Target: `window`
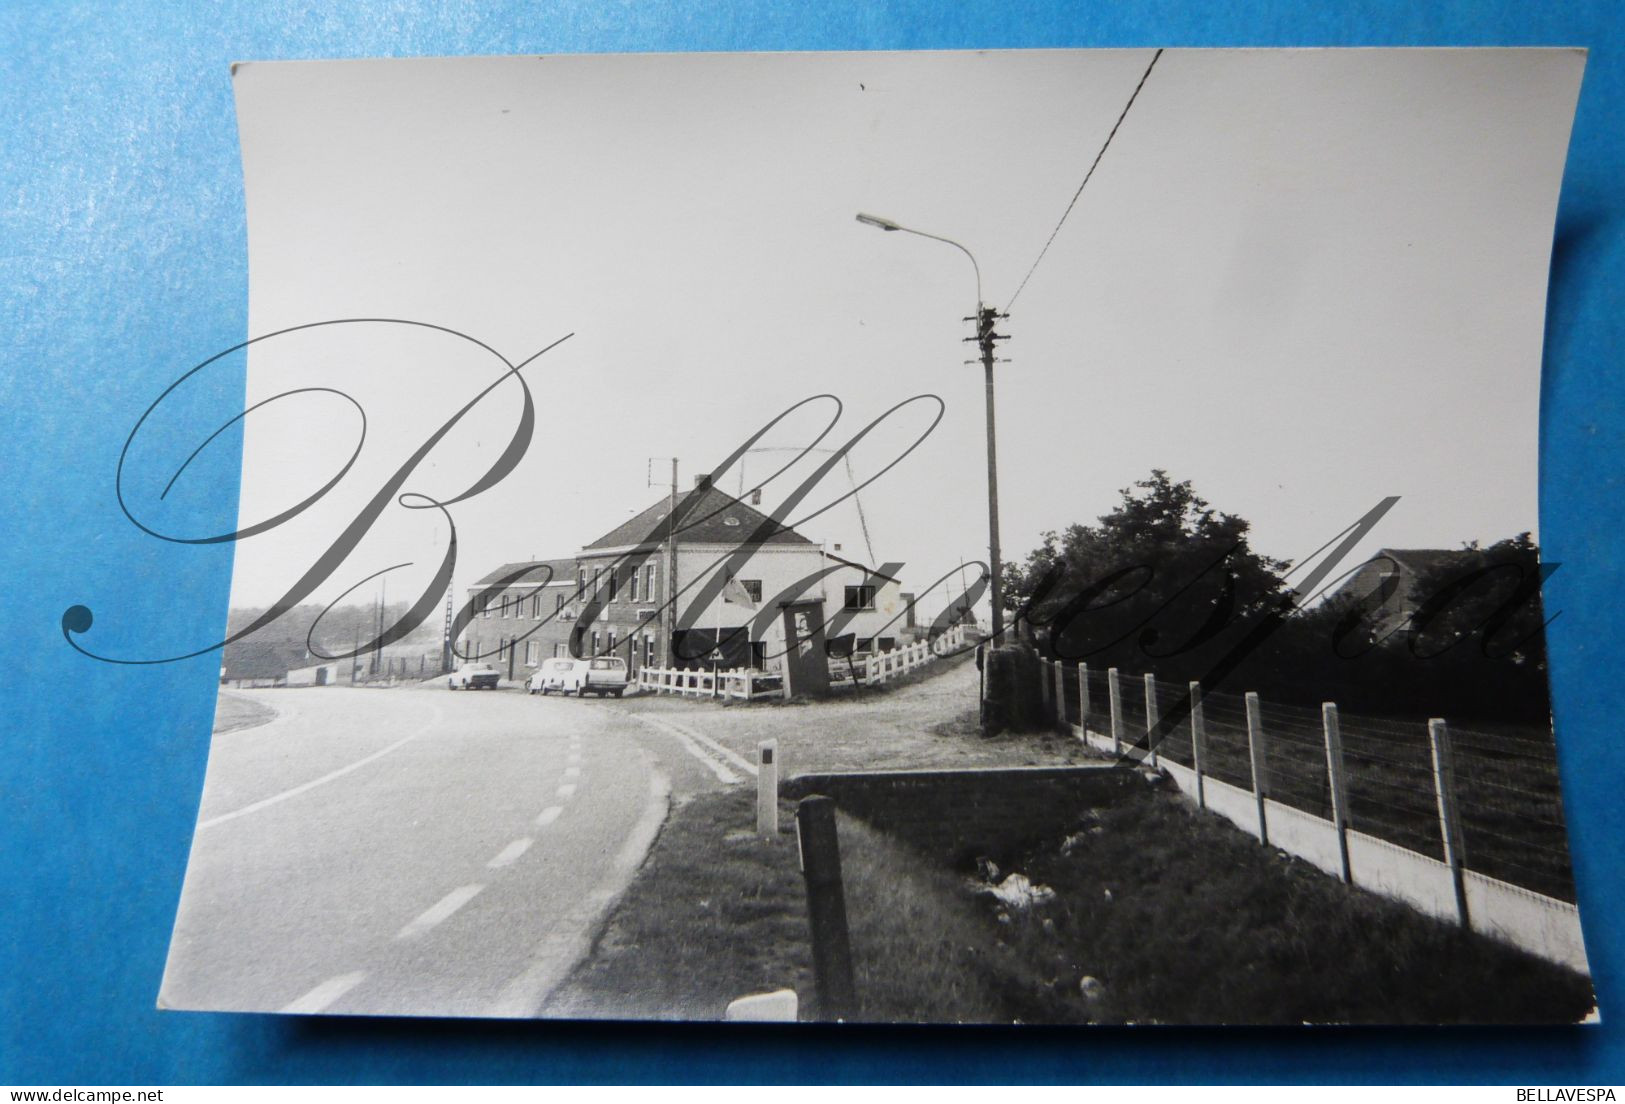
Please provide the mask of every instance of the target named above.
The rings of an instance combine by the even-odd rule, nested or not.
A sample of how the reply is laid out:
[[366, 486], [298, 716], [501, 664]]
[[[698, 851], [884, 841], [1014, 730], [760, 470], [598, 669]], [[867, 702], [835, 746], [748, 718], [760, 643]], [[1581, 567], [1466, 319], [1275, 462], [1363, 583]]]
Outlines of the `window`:
[[595, 600], [600, 592], [602, 575], [602, 569], [595, 569], [593, 573], [592, 586], [591, 593]]
[[480, 596], [477, 600], [479, 607], [481, 616], [488, 619], [493, 616], [490, 600], [488, 596]]
[[595, 655], [599, 652], [600, 638], [600, 633], [596, 630], [591, 633], [591, 654]]
[[845, 597], [844, 608], [850, 611], [875, 610], [875, 592], [876, 588], [872, 585], [850, 585], [845, 587]]
[[617, 596], [618, 582], [620, 572], [612, 566], [608, 572], [608, 594], [607, 601], [612, 602], [616, 601]]
[[587, 571], [585, 567], [581, 567], [578, 572], [578, 593], [583, 596], [586, 594], [587, 584]]
[[526, 641], [525, 660], [526, 665], [531, 666], [535, 666], [539, 661], [539, 642], [534, 640]]
[[645, 590], [644, 601], [653, 601], [655, 596], [656, 565], [652, 564], [647, 564], [644, 569], [645, 575]]
[[553, 646], [553, 656], [556, 658], [563, 656], [563, 644], [559, 642], [555, 642]]
[[504, 596], [501, 600], [500, 611], [500, 618], [507, 619], [510, 615], [509, 611], [510, 603], [508, 597]]
[[742, 579], [738, 582], [747, 592], [752, 602], [759, 606], [762, 601], [762, 580], [756, 579]]
[[889, 652], [895, 649], [896, 643], [895, 638], [891, 637], [880, 637], [878, 642], [880, 652]]
[[645, 666], [655, 666], [655, 637], [653, 633], [644, 633], [645, 655]]
[[555, 615], [561, 614], [564, 605], [565, 595], [561, 592], [556, 594]]
[[629, 589], [628, 601], [635, 603], [639, 601], [639, 583], [640, 573], [638, 568], [634, 567], [631, 571], [628, 579]]
[[532, 619], [540, 620], [541, 616], [542, 603], [540, 593], [532, 596], [532, 606], [531, 615]]

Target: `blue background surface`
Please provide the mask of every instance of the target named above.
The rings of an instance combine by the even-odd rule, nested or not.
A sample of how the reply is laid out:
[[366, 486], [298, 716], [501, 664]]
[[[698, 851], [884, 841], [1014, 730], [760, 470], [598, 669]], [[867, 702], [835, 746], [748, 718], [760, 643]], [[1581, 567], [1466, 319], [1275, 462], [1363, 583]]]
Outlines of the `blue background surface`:
[[[37, 1083], [665, 1080], [1489, 1081], [1540, 1084], [1625, 1080], [1625, 937], [1616, 918], [1625, 901], [1619, 717], [1625, 714], [1619, 617], [1625, 413], [1618, 359], [1625, 252], [1621, 119], [1625, 106], [1625, 28], [1614, 4], [1378, 2], [1311, 6], [1288, 2], [975, 5], [740, 3], [427, 5], [364, 0], [335, 15], [315, 5], [7, 4], [0, 16], [0, 323], [4, 528], [0, 642], [0, 1082]], [[1562, 564], [1548, 590], [1562, 772], [1588, 944], [1603, 1008], [1614, 1022], [1593, 1029], [1349, 1031], [724, 1029], [715, 1027], [368, 1021], [161, 1013], [153, 1008], [201, 787], [218, 658], [147, 667], [113, 667], [76, 656], [57, 629], [63, 610], [82, 603], [97, 612], [96, 645], [115, 654], [222, 634], [231, 550], [166, 544], [143, 535], [119, 514], [111, 479], [132, 421], [182, 370], [246, 337], [246, 238], [228, 63], [245, 59], [568, 52], [1092, 46], [1397, 45], [1579, 45], [1591, 48], [1557, 226], [1542, 403], [1542, 546]], [[225, 517], [234, 512], [236, 463], [226, 448], [207, 470]], [[197, 402], [232, 409], [241, 395], [230, 386]]]

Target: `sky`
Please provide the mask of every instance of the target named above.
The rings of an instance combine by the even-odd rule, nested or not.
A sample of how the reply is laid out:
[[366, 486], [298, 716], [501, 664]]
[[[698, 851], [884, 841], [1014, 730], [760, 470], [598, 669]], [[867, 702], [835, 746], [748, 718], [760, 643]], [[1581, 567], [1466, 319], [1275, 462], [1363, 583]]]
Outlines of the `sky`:
[[[1545, 283], [1559, 185], [1584, 56], [1572, 51], [1169, 51], [1161, 56], [1086, 189], [1014, 303], [1012, 300], [1151, 59], [1153, 51], [608, 56], [246, 63], [235, 71], [250, 243], [250, 334], [318, 321], [373, 317], [428, 322], [471, 336], [514, 363], [566, 338], [523, 370], [535, 405], [534, 437], [517, 468], [499, 484], [450, 508], [458, 539], [458, 590], [505, 561], [570, 555], [664, 494], [673, 455], [683, 484], [713, 467], [777, 414], [812, 396], [835, 395], [841, 412], [818, 446], [837, 448], [897, 406], [787, 520], [794, 523], [866, 480], [861, 527], [849, 502], [798, 526], [810, 537], [904, 563], [905, 590], [987, 556], [983, 375], [964, 341], [977, 300], [976, 272], [963, 252], [914, 234], [880, 232], [853, 217], [862, 210], [955, 241], [975, 257], [982, 301], [1010, 311], [997, 369], [999, 497], [1006, 559], [1021, 559], [1050, 530], [1093, 520], [1155, 466], [1252, 523], [1255, 548], [1294, 561], [1321, 546], [1389, 494], [1402, 497], [1362, 548], [1452, 547], [1536, 530], [1538, 400]], [[248, 355], [248, 405], [291, 391], [245, 418], [241, 525], [278, 514], [354, 463], [325, 497], [287, 523], [238, 543], [233, 605], [267, 605], [290, 587], [400, 465], [465, 403], [496, 383], [402, 484], [444, 499], [469, 487], [514, 436], [523, 395], [494, 352], [438, 330], [392, 323], [318, 327], [254, 344]], [[362, 543], [314, 594], [327, 602], [383, 567], [392, 601], [423, 590], [450, 530], [436, 511], [388, 507]], [[836, 417], [829, 399], [808, 402], [758, 442], [779, 450], [811, 444]], [[792, 454], [749, 455], [747, 486]], [[350, 597], [367, 601], [381, 584], [363, 583]]]

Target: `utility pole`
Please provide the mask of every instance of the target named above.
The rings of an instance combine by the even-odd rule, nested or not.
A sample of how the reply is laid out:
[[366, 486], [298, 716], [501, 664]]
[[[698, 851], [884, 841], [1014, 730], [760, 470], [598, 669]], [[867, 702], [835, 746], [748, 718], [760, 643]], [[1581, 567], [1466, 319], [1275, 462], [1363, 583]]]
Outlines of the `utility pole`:
[[976, 335], [964, 339], [978, 344], [985, 377], [989, 526], [989, 542], [991, 614], [991, 639], [995, 647], [1000, 643], [1004, 628], [1003, 594], [998, 515], [994, 387], [993, 366], [996, 362], [995, 344], [1009, 337], [994, 332], [995, 320], [1009, 318], [992, 307], [978, 305], [978, 314], [963, 320], [976, 323]]
[[668, 532], [667, 539], [666, 604], [664, 608], [666, 665], [670, 667], [675, 657], [675, 634], [677, 622], [677, 567], [676, 516], [679, 470], [677, 457], [671, 459], [671, 474], [670, 495], [667, 519]]
[[454, 625], [454, 586], [449, 583], [446, 598], [445, 618], [443, 631], [442, 654], [442, 673], [449, 673], [452, 669], [453, 629]]

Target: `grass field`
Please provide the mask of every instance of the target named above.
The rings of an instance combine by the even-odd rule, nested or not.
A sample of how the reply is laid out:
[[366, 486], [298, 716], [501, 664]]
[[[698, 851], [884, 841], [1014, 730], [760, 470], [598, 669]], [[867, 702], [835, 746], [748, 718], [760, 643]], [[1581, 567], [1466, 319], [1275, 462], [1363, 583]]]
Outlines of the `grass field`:
[[[1553, 738], [1549, 727], [1476, 723], [1451, 725], [1460, 815], [1465, 838], [1466, 867], [1570, 903], [1575, 899]], [[1342, 714], [1340, 723], [1348, 783], [1351, 827], [1439, 860], [1443, 850], [1426, 719], [1395, 719]], [[1328, 819], [1332, 808], [1320, 710], [1263, 702], [1262, 721], [1267, 742], [1266, 773], [1271, 798]], [[1244, 702], [1236, 695], [1210, 693], [1203, 703], [1207, 769], [1213, 777], [1249, 789], [1252, 783]], [[1192, 765], [1190, 726], [1181, 687], [1158, 685], [1159, 716], [1170, 725], [1158, 751], [1182, 765]], [[1146, 718], [1143, 683], [1124, 675], [1121, 698], [1127, 741], [1144, 743]], [[1108, 733], [1110, 723], [1105, 671], [1091, 671], [1090, 728]], [[1068, 672], [1068, 718], [1077, 723], [1078, 701], [1075, 676]]]

